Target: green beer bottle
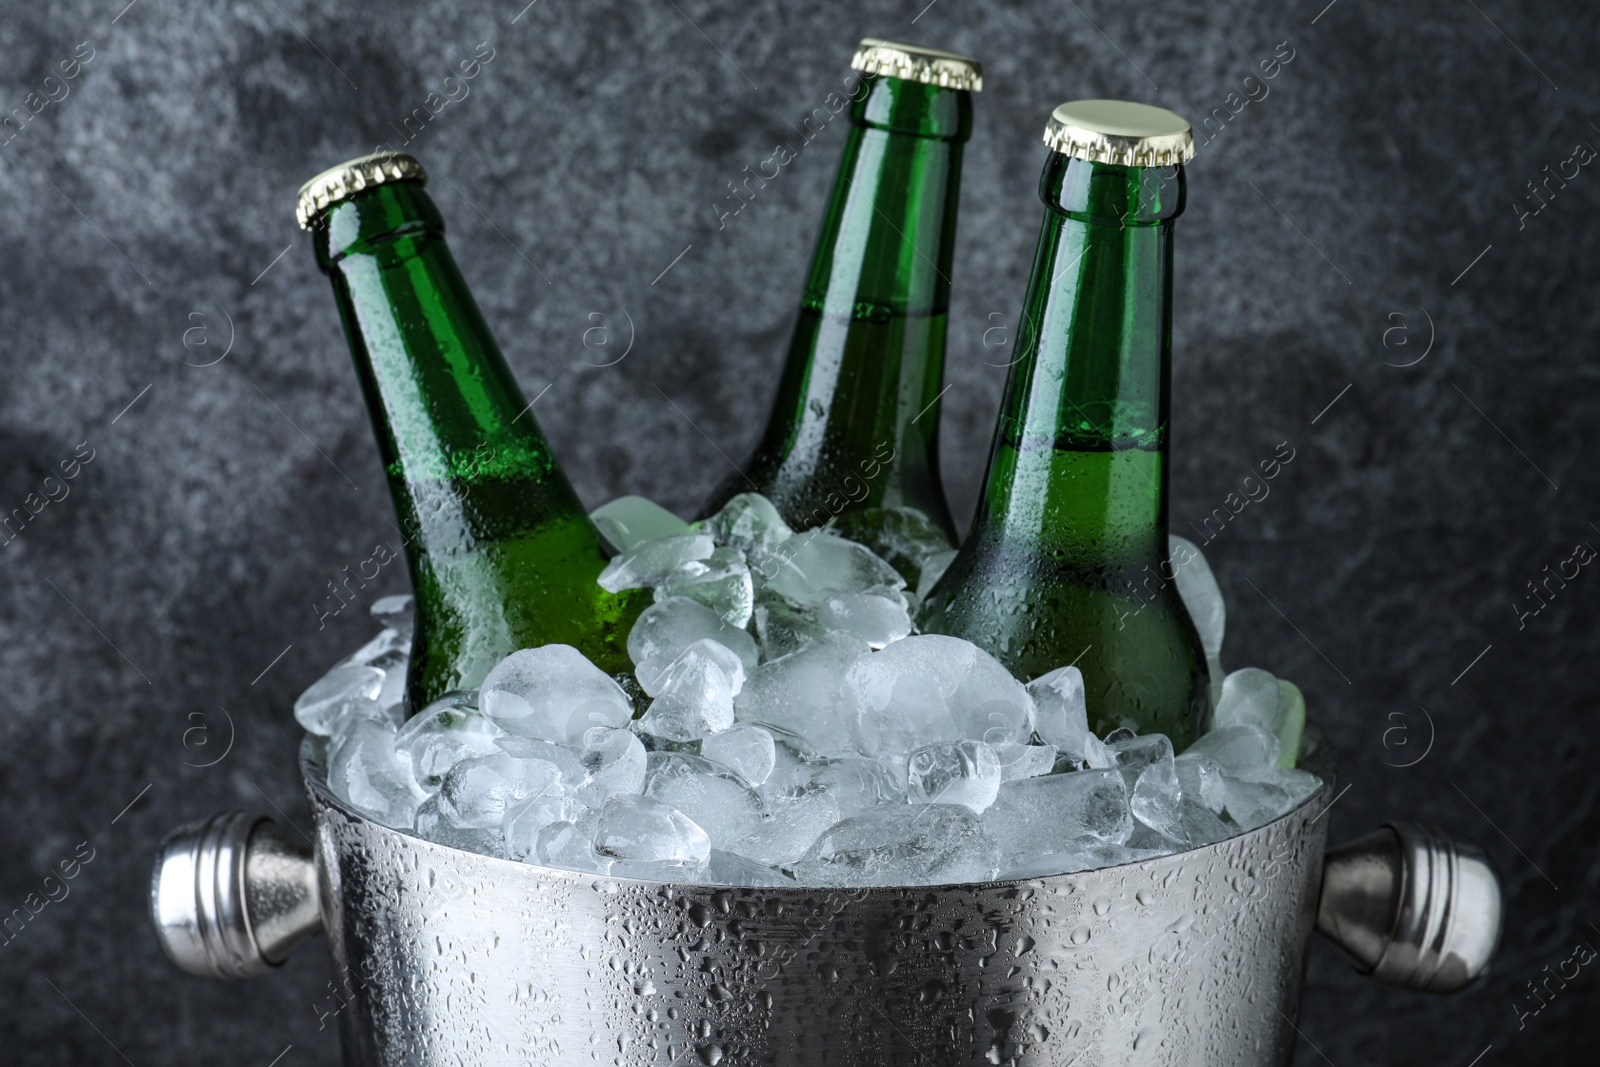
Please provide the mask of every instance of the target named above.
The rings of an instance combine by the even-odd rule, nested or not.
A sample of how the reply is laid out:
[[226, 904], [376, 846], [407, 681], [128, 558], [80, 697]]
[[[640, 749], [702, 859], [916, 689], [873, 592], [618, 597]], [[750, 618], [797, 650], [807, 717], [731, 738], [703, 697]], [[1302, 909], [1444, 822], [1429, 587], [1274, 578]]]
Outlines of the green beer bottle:
[[559, 466], [448, 250], [442, 218], [423, 187], [427, 177], [415, 158], [385, 153], [355, 159], [321, 174], [301, 188], [297, 213], [302, 227], [311, 231], [318, 265], [330, 278], [371, 418], [405, 543], [415, 598], [415, 635], [407, 682], [407, 705], [415, 711], [448, 691], [476, 687], [499, 659], [518, 648], [554, 643], [572, 644], [608, 673], [631, 669], [624, 641], [646, 593], [609, 594], [595, 582], [607, 559], [598, 533]]
[[1196, 738], [1210, 712], [1206, 660], [1195, 628], [1178, 595], [1168, 553], [1167, 484], [1173, 220], [1184, 210], [1184, 164], [1194, 153], [1189, 123], [1166, 109], [1115, 101], [1079, 101], [1056, 108], [1044, 137], [1051, 150], [1039, 185], [1046, 212], [1025, 297], [1001, 413], [993, 440], [987, 477], [969, 537], [920, 610], [922, 631], [960, 636], [982, 646], [1024, 680], [1073, 662], [1082, 670], [1091, 728], [1102, 735], [1120, 726], [1166, 733], [1179, 751]]
[[971, 133], [971, 94], [981, 87], [981, 66], [968, 56], [868, 38], [861, 43], [850, 64], [863, 77], [849, 104], [849, 130], [768, 425], [741, 472], [731, 473], [707, 501], [702, 515], [713, 514], [735, 494], [755, 490], [769, 497], [790, 526], [806, 530], [836, 520], [839, 532], [870, 545], [913, 580], [922, 554], [955, 545], [956, 536], [936, 465], [939, 409], [962, 150]]

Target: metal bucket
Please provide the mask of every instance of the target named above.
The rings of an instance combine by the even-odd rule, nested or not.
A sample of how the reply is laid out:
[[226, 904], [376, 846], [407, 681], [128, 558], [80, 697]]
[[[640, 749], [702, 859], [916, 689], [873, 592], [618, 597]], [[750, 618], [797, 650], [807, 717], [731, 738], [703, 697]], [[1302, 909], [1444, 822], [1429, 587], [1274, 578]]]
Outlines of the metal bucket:
[[386, 828], [346, 808], [326, 790], [316, 745], [302, 746], [302, 765], [316, 825], [315, 856], [297, 849], [269, 820], [231, 813], [176, 832], [163, 849], [152, 882], [152, 911], [164, 946], [176, 963], [195, 973], [239, 978], [269, 970], [311, 932], [327, 932], [336, 973], [326, 1010], [337, 1015], [348, 1065], [523, 1064], [527, 1063], [885, 1065], [1286, 1064], [1291, 1055], [1309, 938], [1314, 927], [1338, 942], [1364, 972], [1392, 985], [1445, 992], [1465, 987], [1485, 971], [1500, 929], [1500, 888], [1482, 853], [1420, 828], [1396, 825], [1324, 855], [1334, 756], [1313, 734], [1303, 764], [1330, 783], [1291, 814], [1234, 839], [1164, 858], [1075, 874], [968, 885], [868, 889], [734, 888], [649, 882], [575, 873], [467, 853]]

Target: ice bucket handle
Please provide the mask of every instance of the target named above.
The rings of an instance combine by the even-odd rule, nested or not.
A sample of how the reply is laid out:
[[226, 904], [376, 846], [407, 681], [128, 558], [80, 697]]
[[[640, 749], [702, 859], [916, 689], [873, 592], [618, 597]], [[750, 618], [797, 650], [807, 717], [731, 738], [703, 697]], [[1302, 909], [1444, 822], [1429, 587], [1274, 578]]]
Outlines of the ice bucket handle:
[[179, 828], [167, 838], [157, 859], [151, 880], [151, 916], [163, 950], [180, 969], [204, 977], [239, 979], [262, 974], [281, 964], [296, 944], [322, 929], [316, 862], [311, 847], [289, 839], [270, 818], [233, 811]]
[[1483, 851], [1430, 828], [1408, 823], [1390, 823], [1371, 834], [1326, 852], [1316, 928], [1347, 954], [1362, 973], [1382, 984], [1415, 991], [1451, 993], [1464, 989], [1486, 972], [1499, 940], [1504, 905], [1499, 880]]

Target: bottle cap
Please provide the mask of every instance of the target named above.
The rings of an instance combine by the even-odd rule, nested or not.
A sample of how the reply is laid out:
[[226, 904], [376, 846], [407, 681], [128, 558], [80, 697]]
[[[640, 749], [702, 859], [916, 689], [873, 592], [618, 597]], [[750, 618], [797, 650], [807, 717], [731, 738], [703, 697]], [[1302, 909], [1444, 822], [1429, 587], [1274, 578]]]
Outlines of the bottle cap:
[[894, 77], [958, 90], [979, 91], [982, 87], [982, 69], [979, 60], [969, 56], [921, 46], [872, 38], [863, 38], [851, 60], [851, 68], [864, 73]]
[[1146, 167], [1187, 163], [1195, 153], [1190, 123], [1168, 109], [1133, 102], [1110, 100], [1079, 100], [1060, 105], [1053, 112], [1044, 134], [1043, 140], [1053, 151], [1072, 157], [1096, 162]]
[[301, 187], [297, 200], [296, 217], [302, 229], [310, 230], [318, 216], [330, 207], [370, 187], [397, 181], [414, 181], [425, 183], [428, 177], [418, 160], [408, 154], [391, 152], [380, 152], [353, 159], [318, 174]]

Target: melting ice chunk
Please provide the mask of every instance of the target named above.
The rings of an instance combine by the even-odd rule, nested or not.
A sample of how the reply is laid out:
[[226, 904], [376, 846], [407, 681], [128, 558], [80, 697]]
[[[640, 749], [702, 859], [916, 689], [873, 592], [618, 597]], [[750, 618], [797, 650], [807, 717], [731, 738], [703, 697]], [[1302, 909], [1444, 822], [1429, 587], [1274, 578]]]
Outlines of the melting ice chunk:
[[651, 679], [656, 688], [655, 698], [637, 724], [639, 729], [652, 735], [674, 741], [690, 741], [710, 736], [727, 729], [734, 724], [734, 696], [742, 686], [744, 670], [739, 658], [724, 646], [707, 638], [693, 643], [679, 653], [661, 676]]
[[1086, 766], [1103, 768], [1111, 766], [1111, 760], [1102, 742], [1089, 730], [1084, 685], [1080, 670], [1074, 666], [1066, 666], [1052, 671], [1033, 680], [1026, 687], [1036, 709], [1036, 729], [1044, 740], [1056, 746], [1059, 754]]
[[416, 780], [429, 790], [436, 789], [449, 769], [462, 759], [489, 754], [496, 750], [496, 740], [505, 733], [475, 708], [475, 694], [452, 693], [430, 704], [402, 725], [395, 743], [396, 749], [410, 760]]
[[979, 818], [964, 806], [937, 804], [921, 806], [883, 806], [835, 824], [821, 835], [795, 864], [796, 879], [805, 884], [825, 886], [912, 885], [971, 882], [993, 877], [999, 862], [998, 850]]
[[709, 639], [722, 644], [737, 655], [746, 671], [755, 669], [759, 656], [755, 640], [747, 631], [728, 625], [718, 614], [699, 602], [685, 597], [671, 597], [649, 606], [638, 618], [628, 636], [627, 647], [633, 662], [640, 666], [640, 674], [661, 673], [682, 649], [698, 640]]
[[294, 704], [294, 717], [307, 732], [321, 736], [330, 736], [339, 730], [358, 702], [375, 700], [381, 691], [385, 676], [384, 670], [371, 666], [350, 664], [336, 667], [301, 694]]
[[736, 628], [744, 628], [750, 620], [754, 605], [754, 588], [751, 574], [742, 554], [737, 550], [719, 546], [708, 558], [686, 563], [665, 577], [655, 588], [654, 597], [659, 602], [675, 596], [682, 596], [702, 603], [718, 614], [727, 625]]
[[698, 866], [709, 860], [710, 842], [705, 831], [683, 813], [650, 797], [637, 795], [618, 795], [608, 799], [600, 813], [593, 846], [597, 853], [614, 861], [660, 864], [666, 867]]
[[567, 744], [580, 744], [584, 732], [594, 725], [619, 726], [630, 720], [633, 709], [619, 684], [570, 645], [553, 644], [511, 653], [491, 670], [480, 688], [479, 704], [484, 714], [509, 733]]
[[832, 593], [881, 594], [894, 592], [904, 588], [905, 582], [898, 572], [863, 545], [820, 530], [812, 530], [784, 542], [772, 556], [759, 564], [767, 590], [799, 604], [816, 605], [825, 602]]
[[596, 509], [590, 515], [604, 538], [617, 552], [625, 552], [648, 540], [692, 533], [691, 526], [675, 515], [646, 498], [630, 495], [618, 498]]
[[839, 821], [840, 813], [838, 802], [827, 791], [814, 791], [770, 804], [767, 815], [748, 836], [732, 845], [733, 851], [772, 866], [789, 864], [799, 859], [824, 831]]
[[1115, 770], [1085, 770], [1003, 783], [996, 798], [983, 815], [983, 823], [1000, 847], [1003, 865], [1009, 869], [1030, 860], [1073, 853], [1086, 839], [1101, 843], [1124, 844], [1134, 831], [1128, 805], [1128, 791], [1122, 775]]
[[546, 761], [535, 759], [515, 759], [500, 752], [486, 756], [471, 757], [456, 763], [444, 777], [437, 798], [438, 811], [443, 818], [456, 827], [484, 829], [501, 827], [508, 810], [531, 797], [545, 795], [558, 797], [563, 794], [562, 777], [558, 766]]
[[843, 691], [844, 705], [855, 713], [854, 736], [860, 752], [889, 762], [902, 758], [913, 749], [935, 741], [982, 740], [989, 743], [1027, 741], [1034, 727], [1033, 702], [1024, 688], [993, 658], [968, 641], [941, 635], [912, 636], [857, 659], [845, 673]]
[[598, 577], [599, 585], [611, 592], [657, 585], [684, 566], [711, 557], [715, 547], [712, 538], [707, 534], [684, 533], [641, 542], [611, 559]]
[[858, 593], [837, 593], [820, 598], [815, 608], [817, 623], [827, 629], [847, 633], [862, 639], [876, 650], [907, 636], [912, 628], [904, 598]]
[[1049, 774], [1053, 770], [1058, 753], [1055, 745], [1033, 745], [1010, 742], [996, 742], [992, 747], [1000, 761], [1002, 781], [1007, 781]]
[[992, 804], [999, 790], [1002, 779], [1002, 767], [994, 748], [980, 741], [940, 742], [913, 750], [908, 757], [908, 802], [912, 804], [959, 804], [979, 814]]
[[856, 755], [852, 739], [853, 715], [840, 698], [840, 683], [850, 665], [869, 648], [863, 641], [844, 635], [832, 635], [802, 649], [758, 666], [749, 678], [734, 705], [738, 720], [773, 727], [803, 739], [813, 752], [823, 755]]
[[776, 758], [774, 738], [771, 733], [764, 728], [750, 724], [738, 724], [702, 740], [701, 755], [734, 771], [750, 786], [757, 787], [767, 780], [774, 767]]
[[578, 798], [589, 807], [600, 807], [610, 795], [643, 792], [647, 762], [647, 753], [639, 738], [626, 728], [593, 727], [584, 733], [580, 761], [589, 778], [578, 790]]
[[761, 798], [732, 772], [705, 758], [685, 753], [655, 752], [648, 755], [645, 794], [683, 813], [702, 827], [716, 847], [730, 849], [757, 829], [763, 818]]
[[794, 533], [781, 517], [772, 503], [764, 496], [746, 493], [736, 495], [714, 516], [699, 525], [714, 537], [718, 544], [737, 548], [755, 558], [771, 553]]
[[351, 807], [386, 826], [405, 830], [413, 825], [417, 809], [427, 795], [413, 777], [409, 760], [395, 750], [395, 732], [392, 726], [372, 720], [358, 721], [333, 747], [328, 760], [328, 784], [332, 792]]

